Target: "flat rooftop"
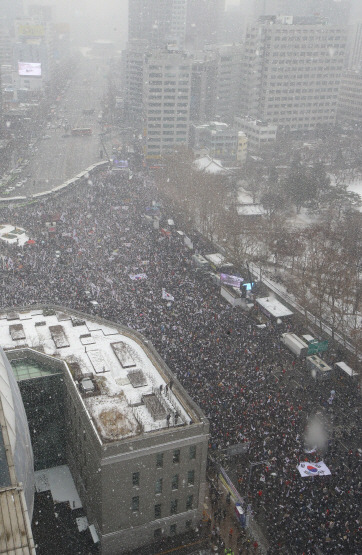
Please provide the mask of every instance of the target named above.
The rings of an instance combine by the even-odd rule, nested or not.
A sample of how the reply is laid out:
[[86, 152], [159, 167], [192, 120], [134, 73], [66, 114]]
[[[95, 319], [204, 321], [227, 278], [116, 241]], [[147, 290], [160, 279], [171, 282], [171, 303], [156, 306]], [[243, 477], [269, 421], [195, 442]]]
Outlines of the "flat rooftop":
[[[79, 313], [38, 309], [18, 312], [14, 310], [0, 314], [0, 343], [11, 361], [28, 357], [22, 353], [31, 353], [35, 351], [21, 351], [27, 348], [32, 349], [45, 355], [47, 365], [51, 364], [53, 357], [66, 363], [73, 380], [97, 432], [101, 442], [116, 441], [149, 432], [189, 424], [195, 420], [195, 412], [183, 395], [187, 395], [180, 386], [174, 387], [172, 376], [170, 371], [150, 345], [138, 334], [121, 326], [110, 326], [108, 322]], [[39, 371], [33, 377], [38, 377]]]
[[269, 314], [276, 318], [281, 318], [293, 315], [293, 312], [289, 310], [286, 306], [273, 297], [265, 297], [263, 298], [257, 298], [256, 303]]

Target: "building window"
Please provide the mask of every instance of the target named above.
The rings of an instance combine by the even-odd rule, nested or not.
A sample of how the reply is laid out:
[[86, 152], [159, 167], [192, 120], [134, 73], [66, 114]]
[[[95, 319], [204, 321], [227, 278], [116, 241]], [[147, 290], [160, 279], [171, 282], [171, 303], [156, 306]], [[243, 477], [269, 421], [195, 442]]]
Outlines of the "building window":
[[162, 468], [163, 466], [163, 454], [161, 453], [157, 453], [156, 458], [156, 467], [158, 468]]
[[172, 477], [172, 485], [171, 483], [172, 490], [176, 490], [178, 489], [179, 477], [177, 474]]
[[173, 463], [179, 463], [180, 461], [180, 451], [181, 450], [177, 449], [173, 451]]
[[178, 503], [177, 498], [176, 500], [172, 500], [171, 503], [171, 511], [170, 509], [171, 515], [177, 514], [177, 507]]
[[158, 494], [162, 493], [162, 490], [163, 482], [162, 478], [158, 479], [157, 478], [155, 485], [155, 493]]
[[132, 511], [134, 512], [138, 512], [139, 510], [139, 496], [134, 496], [136, 497], [132, 497]]
[[162, 529], [160, 528], [158, 528], [154, 530], [154, 539], [155, 541], [159, 541], [161, 539], [162, 535]]
[[154, 514], [156, 519], [161, 518], [161, 504], [156, 504], [154, 507]]
[[190, 470], [189, 472], [188, 470], [188, 485], [194, 485], [195, 474], [194, 470]]
[[193, 507], [193, 495], [189, 495], [187, 498], [186, 503], [186, 510], [191, 510]]
[[176, 524], [172, 524], [170, 527], [170, 534], [171, 536], [175, 536], [177, 532], [177, 526]]
[[196, 458], [196, 447], [197, 446], [193, 445], [191, 447], [190, 445], [189, 452], [189, 459], [191, 460], [195, 460]]
[[139, 486], [140, 474], [139, 472], [134, 472], [132, 475], [132, 485], [135, 486]]

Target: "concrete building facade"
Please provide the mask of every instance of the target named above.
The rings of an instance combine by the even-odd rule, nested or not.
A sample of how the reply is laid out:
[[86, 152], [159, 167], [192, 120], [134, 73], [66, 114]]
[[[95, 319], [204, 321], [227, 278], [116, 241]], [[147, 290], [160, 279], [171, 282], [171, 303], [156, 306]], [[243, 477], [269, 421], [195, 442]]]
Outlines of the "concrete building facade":
[[139, 39], [146, 40], [150, 47], [156, 48], [165, 46], [167, 44], [174, 44], [181, 49], [184, 45], [186, 28], [187, 4], [187, 0], [132, 0], [129, 4], [128, 29], [128, 40]]
[[247, 135], [249, 151], [254, 152], [258, 151], [264, 146], [275, 143], [277, 135], [277, 126], [268, 124], [265, 122], [248, 117], [239, 116], [241, 117], [235, 117], [235, 122], [239, 129], [240, 129]]
[[146, 54], [143, 76], [143, 90], [144, 152], [147, 159], [157, 158], [163, 153], [171, 150], [178, 145], [188, 145], [189, 137], [190, 109], [191, 89], [192, 57], [182, 52], [174, 52], [170, 50], [153, 50]]
[[206, 483], [206, 465], [208, 442], [208, 422], [152, 346], [138, 333], [121, 326], [60, 307], [38, 308], [13, 314], [11, 324], [5, 318], [1, 319], [0, 332], [2, 344], [15, 358], [46, 358], [47, 365], [52, 364], [63, 371], [64, 405], [66, 428], [66, 458], [89, 521], [95, 528], [100, 539], [102, 555], [117, 555], [149, 545], [165, 537], [179, 534], [196, 527], [202, 515]]
[[256, 119], [276, 125], [282, 129], [299, 130], [312, 129], [321, 124], [334, 126], [336, 118], [338, 97], [345, 60], [347, 33], [346, 28], [322, 24], [318, 18], [311, 23], [309, 19], [307, 24], [291, 16], [280, 18], [272, 17], [264, 19], [249, 29], [246, 38], [243, 62], [242, 95], [241, 112]]
[[346, 124], [358, 125], [362, 123], [362, 71], [348, 70], [343, 75], [338, 104], [338, 109], [337, 118], [340, 123]]

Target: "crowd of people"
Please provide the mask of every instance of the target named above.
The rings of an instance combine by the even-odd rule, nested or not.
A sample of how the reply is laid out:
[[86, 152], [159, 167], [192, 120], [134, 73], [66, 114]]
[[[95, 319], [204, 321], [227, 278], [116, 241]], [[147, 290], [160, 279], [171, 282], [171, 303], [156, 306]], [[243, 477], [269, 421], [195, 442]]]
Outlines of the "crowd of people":
[[[194, 230], [188, 230], [182, 216], [169, 214], [165, 200], [159, 198], [154, 180], [140, 173], [131, 179], [119, 173], [104, 172], [91, 176], [70, 190], [24, 206], [3, 206], [0, 210], [0, 221], [23, 227], [33, 241], [23, 247], [2, 243], [1, 300], [3, 307], [25, 306], [50, 303], [90, 312], [139, 331], [152, 342], [178, 379], [210, 420], [210, 452], [215, 460], [223, 460], [227, 447], [242, 443], [249, 445], [247, 453], [228, 462], [235, 467], [238, 482], [236, 486], [265, 532], [270, 554], [289, 553], [357, 554], [361, 552], [360, 496], [361, 492], [361, 453], [358, 449], [359, 390], [345, 380], [333, 382], [335, 394], [330, 405], [330, 384], [316, 382], [308, 373], [303, 362], [294, 358], [281, 343], [280, 336], [283, 331], [297, 331], [301, 325], [294, 317], [281, 324], [269, 320], [261, 327], [257, 310], [234, 309], [221, 297], [219, 288], [205, 275], [195, 272], [190, 259], [194, 251], [206, 254], [212, 247]], [[306, 454], [305, 433], [309, 418], [319, 411], [332, 427], [324, 446]], [[301, 477], [297, 468], [301, 460], [317, 461], [323, 459], [331, 472], [330, 476]], [[161, 202], [161, 216], [175, 219], [176, 225], [165, 233], [154, 227], [149, 215], [154, 214]], [[184, 230], [192, 239], [193, 251], [189, 249], [176, 229]]]

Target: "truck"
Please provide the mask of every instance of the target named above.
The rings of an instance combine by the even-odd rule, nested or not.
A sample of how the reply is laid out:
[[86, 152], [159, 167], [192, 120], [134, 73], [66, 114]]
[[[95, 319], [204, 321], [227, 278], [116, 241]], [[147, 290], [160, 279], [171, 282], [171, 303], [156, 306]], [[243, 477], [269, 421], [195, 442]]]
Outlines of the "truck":
[[205, 271], [210, 270], [210, 267], [208, 262], [202, 255], [198, 254], [194, 254], [191, 258], [192, 263], [195, 268], [199, 268]]
[[303, 357], [307, 356], [308, 352], [308, 344], [306, 343], [295, 334], [293, 333], [283, 333], [281, 339], [282, 343], [293, 353], [298, 357]]

